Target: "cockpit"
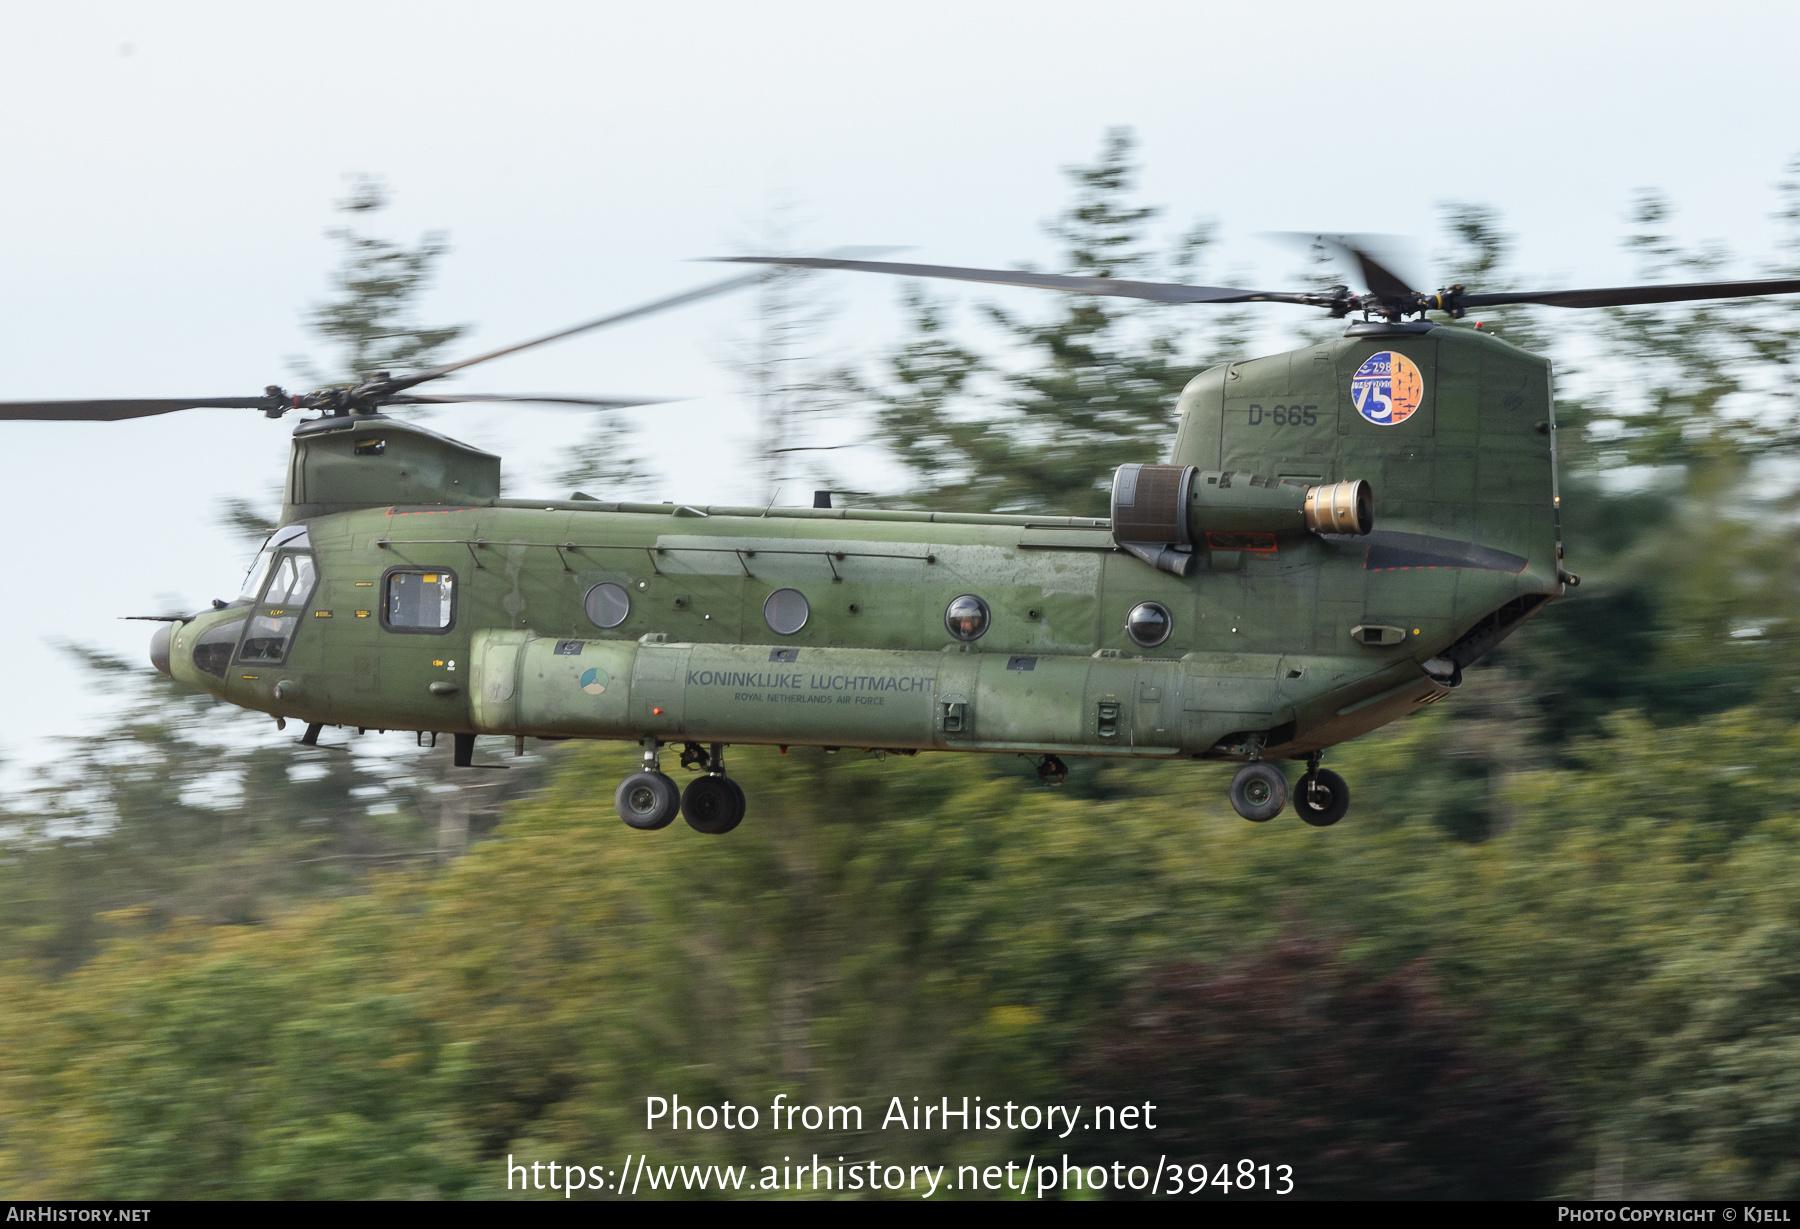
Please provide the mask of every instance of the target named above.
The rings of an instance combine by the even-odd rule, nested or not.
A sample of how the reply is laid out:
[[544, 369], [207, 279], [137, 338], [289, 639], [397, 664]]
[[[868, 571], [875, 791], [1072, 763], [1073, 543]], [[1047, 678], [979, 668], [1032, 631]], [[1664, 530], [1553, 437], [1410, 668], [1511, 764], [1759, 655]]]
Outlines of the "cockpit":
[[243, 664], [272, 665], [285, 661], [296, 628], [316, 585], [316, 565], [305, 525], [290, 525], [277, 530], [260, 549], [248, 571], [236, 605], [248, 607], [240, 618], [227, 619], [207, 629], [195, 642], [193, 654], [197, 668], [223, 679], [234, 658]]

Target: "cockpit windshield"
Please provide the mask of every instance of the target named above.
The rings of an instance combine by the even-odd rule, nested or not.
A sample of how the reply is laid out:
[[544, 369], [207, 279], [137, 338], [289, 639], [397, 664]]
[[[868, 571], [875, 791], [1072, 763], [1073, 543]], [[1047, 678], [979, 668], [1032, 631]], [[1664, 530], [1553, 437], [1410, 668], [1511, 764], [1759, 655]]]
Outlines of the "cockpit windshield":
[[246, 575], [239, 597], [244, 600], [254, 600], [259, 594], [275, 556], [272, 549], [265, 547], [257, 555]]

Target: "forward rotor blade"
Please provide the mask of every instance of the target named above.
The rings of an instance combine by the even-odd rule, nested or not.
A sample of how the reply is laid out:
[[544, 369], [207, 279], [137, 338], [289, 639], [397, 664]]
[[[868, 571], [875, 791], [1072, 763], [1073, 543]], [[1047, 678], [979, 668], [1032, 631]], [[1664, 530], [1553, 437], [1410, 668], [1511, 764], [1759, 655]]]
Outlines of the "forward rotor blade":
[[1317, 296], [1213, 287], [1027, 272], [902, 263], [803, 257], [727, 257], [714, 260], [802, 268], [861, 271], [912, 277], [921, 277], [1050, 289], [1107, 297], [1123, 297], [1174, 303], [1220, 303], [1269, 302], [1312, 303]]
[[451, 404], [467, 402], [509, 402], [571, 405], [607, 409], [615, 409], [666, 403], [679, 399], [646, 397], [588, 397], [553, 394], [519, 394], [509, 395], [487, 394], [402, 394], [384, 398], [384, 404]]
[[397, 392], [478, 364], [571, 336], [654, 314], [754, 285], [768, 275], [757, 273], [713, 283], [659, 299], [522, 342], [389, 381], [384, 392]]
[[1462, 294], [1458, 302], [1466, 309], [1515, 304], [1533, 304], [1572, 308], [1592, 308], [1800, 293], [1800, 279], [1767, 279], [1746, 281], [1658, 285], [1544, 292]]
[[[643, 317], [753, 285], [768, 277], [768, 273], [756, 273], [703, 286], [506, 347], [390, 381], [385, 387], [386, 392], [397, 392], [480, 363], [585, 332]], [[877, 254], [901, 249], [886, 248], [838, 248], [844, 254]]]
[[269, 410], [274, 403], [266, 397], [167, 399], [77, 400], [0, 402], [0, 420], [87, 421], [112, 421], [157, 415], [193, 408], [233, 408]]

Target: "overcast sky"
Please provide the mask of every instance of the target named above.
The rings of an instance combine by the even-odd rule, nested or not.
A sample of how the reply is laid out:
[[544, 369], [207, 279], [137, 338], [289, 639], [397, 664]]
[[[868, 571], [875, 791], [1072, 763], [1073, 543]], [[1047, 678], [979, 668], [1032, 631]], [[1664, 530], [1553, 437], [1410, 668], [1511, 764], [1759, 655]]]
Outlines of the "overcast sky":
[[[1401, 6], [1189, 3], [621, 4], [617, 3], [11, 4], [0, 50], [0, 169], [8, 181], [0, 246], [0, 397], [253, 395], [269, 382], [293, 383], [287, 358], [309, 350], [299, 313], [320, 296], [335, 253], [322, 234], [351, 171], [384, 175], [397, 201], [379, 225], [398, 239], [444, 229], [454, 245], [429, 304], [431, 322], [477, 325], [472, 346], [494, 346], [715, 277], [688, 259], [746, 248], [777, 201], [795, 202], [807, 246], [906, 244], [916, 260], [993, 265], [1054, 259], [1038, 226], [1065, 198], [1059, 167], [1091, 158], [1106, 126], [1130, 125], [1141, 135], [1145, 199], [1169, 206], [1171, 225], [1216, 218], [1225, 274], [1282, 284], [1295, 261], [1255, 235], [1282, 229], [1432, 234], [1439, 201], [1489, 201], [1521, 236], [1520, 264], [1555, 284], [1614, 284], [1633, 275], [1615, 243], [1634, 190], [1666, 188], [1686, 237], [1721, 240], [1754, 261], [1768, 255], [1773, 182], [1800, 145], [1793, 80], [1800, 5], [1628, 3]], [[280, 476], [291, 426], [247, 412], [204, 411], [120, 424], [0, 424], [0, 550], [11, 600], [1, 604], [0, 755], [26, 763], [107, 720], [103, 701], [48, 645], [69, 638], [142, 659], [147, 627], [116, 616], [192, 607], [233, 593], [247, 551], [217, 526], [220, 497], [265, 495]], [[496, 362], [463, 388], [678, 395], [694, 399], [633, 414], [672, 498], [710, 503], [756, 497], [748, 411], [721, 362], [750, 305], [740, 297]], [[506, 454], [511, 487], [530, 488], [582, 423], [567, 413], [450, 410], [432, 425]], [[833, 344], [843, 358], [874, 351], [896, 333], [895, 285], [843, 276], [830, 289], [846, 312]], [[877, 456], [834, 453], [849, 480], [877, 486], [888, 472]], [[1023, 304], [1035, 292], [977, 292]]]

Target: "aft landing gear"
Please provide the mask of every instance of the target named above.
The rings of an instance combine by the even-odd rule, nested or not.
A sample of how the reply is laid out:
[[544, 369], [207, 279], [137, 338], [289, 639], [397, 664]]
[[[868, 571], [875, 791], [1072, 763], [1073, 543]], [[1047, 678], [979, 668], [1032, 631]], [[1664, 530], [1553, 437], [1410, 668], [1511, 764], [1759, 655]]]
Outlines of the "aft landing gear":
[[713, 835], [728, 833], [740, 824], [748, 808], [743, 788], [724, 774], [723, 745], [711, 744], [709, 750], [690, 742], [681, 749], [680, 762], [684, 768], [704, 769], [706, 774], [691, 781], [684, 791], [658, 768], [658, 740], [647, 737], [644, 742], [644, 767], [624, 779], [616, 790], [615, 805], [626, 825], [645, 831], [666, 827], [680, 813], [697, 832]]
[[666, 775], [656, 771], [640, 771], [628, 775], [620, 784], [615, 794], [615, 805], [621, 818], [628, 826], [641, 830], [661, 829], [671, 823], [680, 809], [681, 797], [675, 782]]
[[1059, 786], [1063, 784], [1068, 774], [1068, 767], [1061, 758], [1053, 754], [1046, 754], [1037, 761], [1037, 776], [1041, 783], [1051, 786]]
[[1231, 783], [1229, 794], [1233, 807], [1240, 816], [1253, 822], [1265, 822], [1275, 817], [1287, 806], [1289, 790], [1286, 779], [1279, 769], [1270, 763], [1258, 760], [1245, 764], [1238, 770]]
[[[1281, 771], [1258, 757], [1259, 743], [1249, 745], [1251, 760], [1238, 770], [1230, 785], [1230, 799], [1239, 816], [1254, 822], [1267, 822], [1283, 810], [1289, 798], [1288, 784]], [[1293, 796], [1294, 809], [1304, 822], [1315, 827], [1330, 827], [1343, 818], [1349, 806], [1349, 789], [1340, 774], [1321, 768], [1322, 752], [1315, 751], [1307, 757], [1307, 770], [1301, 777]]]
[[1344, 817], [1349, 804], [1349, 795], [1346, 783], [1340, 775], [1318, 766], [1318, 760], [1316, 756], [1309, 763], [1309, 771], [1301, 777], [1294, 795], [1294, 809], [1307, 824], [1317, 827], [1329, 827]]
[[698, 745], [689, 744], [682, 757], [683, 766], [706, 767], [706, 774], [691, 781], [681, 798], [681, 811], [691, 828], [703, 834], [720, 835], [734, 830], [744, 818], [747, 805], [746, 797], [741, 787], [724, 774], [722, 745], [714, 744], [700, 762], [690, 763], [690, 752], [699, 752]]
[[642, 769], [627, 776], [615, 791], [615, 805], [620, 817], [628, 826], [641, 830], [659, 830], [672, 822], [681, 809], [681, 794], [675, 782], [660, 771], [657, 755], [659, 745], [655, 737], [644, 740], [644, 761]]
[[707, 775], [692, 780], [682, 795], [681, 810], [689, 825], [698, 832], [711, 835], [720, 835], [731, 831], [742, 821], [746, 807], [746, 798], [741, 788], [727, 777]]

